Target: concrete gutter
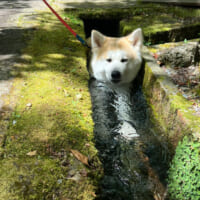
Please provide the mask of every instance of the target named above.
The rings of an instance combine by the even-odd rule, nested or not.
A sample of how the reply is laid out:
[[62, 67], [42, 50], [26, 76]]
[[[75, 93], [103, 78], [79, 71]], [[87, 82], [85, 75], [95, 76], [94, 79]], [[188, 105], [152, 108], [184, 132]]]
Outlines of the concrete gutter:
[[143, 84], [143, 90], [150, 106], [152, 110], [152, 116], [156, 122], [159, 126], [159, 128], [163, 134], [169, 142], [170, 148], [173, 152], [174, 151], [178, 143], [184, 136], [189, 134], [194, 136], [196, 138], [200, 138], [200, 117], [196, 115], [194, 110], [192, 110], [192, 103], [186, 100], [179, 92], [176, 86], [172, 82], [166, 72], [157, 64], [155, 60], [150, 54], [147, 48], [144, 48], [143, 56], [146, 62], [145, 67], [145, 72]]

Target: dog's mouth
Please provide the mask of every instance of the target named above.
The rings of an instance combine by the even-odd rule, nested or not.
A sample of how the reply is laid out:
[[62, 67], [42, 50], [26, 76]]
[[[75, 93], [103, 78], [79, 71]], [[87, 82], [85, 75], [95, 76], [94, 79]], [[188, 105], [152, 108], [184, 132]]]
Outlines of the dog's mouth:
[[119, 84], [121, 81], [121, 79], [112, 79], [111, 82], [115, 84]]

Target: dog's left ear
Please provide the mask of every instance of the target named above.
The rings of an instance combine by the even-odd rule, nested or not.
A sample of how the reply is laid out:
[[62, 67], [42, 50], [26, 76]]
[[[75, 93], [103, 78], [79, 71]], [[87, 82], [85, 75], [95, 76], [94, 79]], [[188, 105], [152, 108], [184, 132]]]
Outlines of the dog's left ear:
[[142, 29], [140, 28], [137, 29], [132, 32], [132, 33], [127, 36], [128, 40], [131, 42], [134, 47], [141, 49], [141, 48], [143, 44], [143, 38]]
[[105, 36], [101, 33], [95, 30], [92, 30], [91, 35], [91, 47], [94, 48], [98, 48], [102, 47], [103, 44], [105, 40]]

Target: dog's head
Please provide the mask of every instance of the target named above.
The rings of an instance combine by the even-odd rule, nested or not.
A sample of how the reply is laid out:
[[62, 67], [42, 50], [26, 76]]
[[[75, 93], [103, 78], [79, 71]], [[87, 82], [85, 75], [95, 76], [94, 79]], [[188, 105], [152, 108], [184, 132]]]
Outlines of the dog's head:
[[115, 84], [119, 84], [128, 83], [132, 82], [136, 76], [140, 68], [142, 62], [141, 53], [141, 49], [143, 42], [142, 29], [137, 29], [127, 36], [118, 38], [108, 37], [95, 30], [92, 31], [91, 38], [91, 42], [92, 56], [90, 66], [91, 64], [91, 75], [95, 78], [100, 81], [107, 82]]

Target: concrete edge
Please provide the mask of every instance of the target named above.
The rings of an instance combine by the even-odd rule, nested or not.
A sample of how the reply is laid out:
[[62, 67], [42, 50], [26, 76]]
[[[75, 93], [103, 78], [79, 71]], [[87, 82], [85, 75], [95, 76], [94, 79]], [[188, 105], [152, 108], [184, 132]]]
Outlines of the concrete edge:
[[170, 148], [174, 152], [175, 149], [178, 143], [184, 136], [189, 134], [196, 138], [200, 139], [200, 117], [195, 115], [195, 113], [192, 109], [192, 103], [188, 101], [181, 95], [176, 87], [172, 82], [168, 76], [156, 62], [154, 58], [151, 55], [148, 49], [144, 48], [143, 52], [143, 56], [145, 61], [145, 71], [143, 85], [143, 90], [146, 97], [147, 101], [151, 108], [152, 116], [156, 122], [159, 126], [164, 135], [164, 136], [168, 138]]

